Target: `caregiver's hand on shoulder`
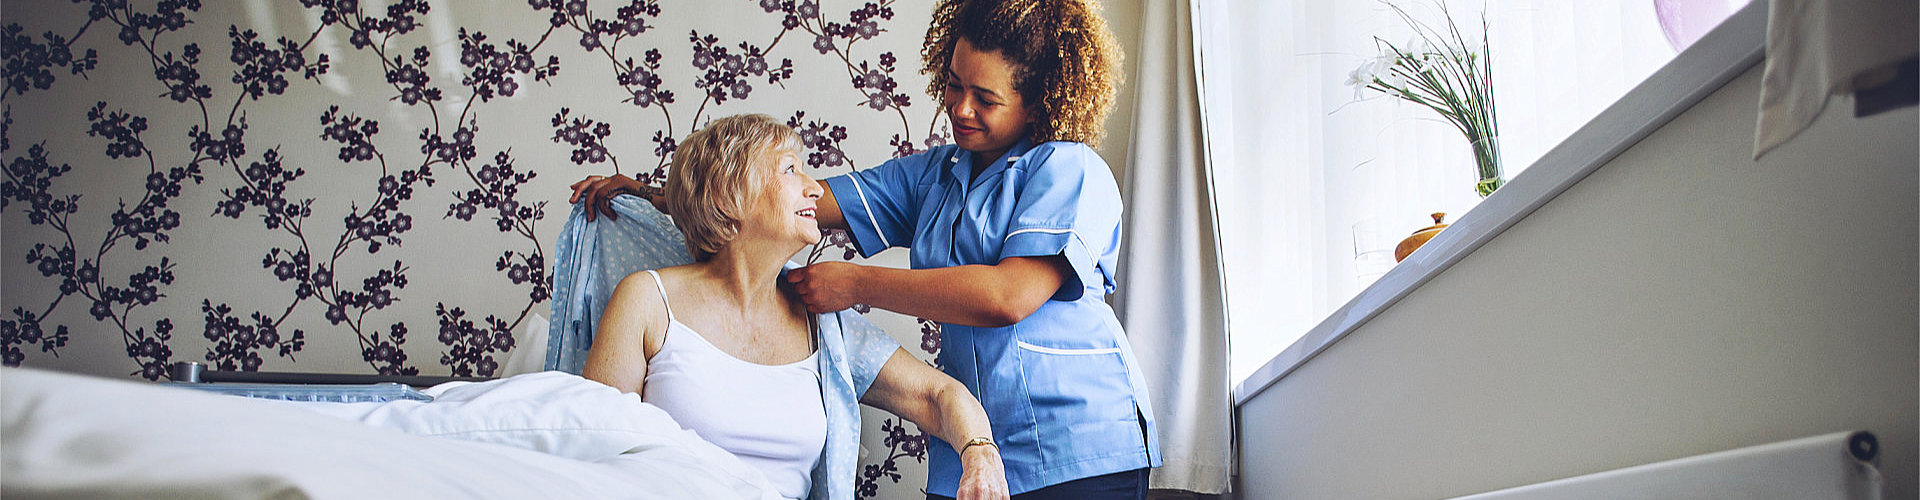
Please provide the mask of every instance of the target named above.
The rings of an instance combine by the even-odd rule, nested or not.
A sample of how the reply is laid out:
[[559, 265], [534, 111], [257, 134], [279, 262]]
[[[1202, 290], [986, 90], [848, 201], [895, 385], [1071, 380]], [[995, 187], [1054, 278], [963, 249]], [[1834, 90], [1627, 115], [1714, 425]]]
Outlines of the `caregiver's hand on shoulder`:
[[788, 271], [786, 278], [800, 299], [811, 313], [826, 313], [840, 311], [860, 303], [855, 291], [860, 289], [860, 278], [861, 266], [843, 262], [822, 262]]
[[622, 194], [632, 194], [647, 199], [654, 204], [656, 208], [661, 208], [656, 196], [648, 196], [648, 188], [636, 180], [621, 173], [610, 177], [598, 176], [590, 176], [571, 185], [572, 193], [568, 203], [578, 203], [585, 200], [588, 207], [587, 217], [589, 221], [595, 220], [596, 213], [604, 214], [611, 219], [617, 220], [618, 216], [610, 205], [611, 200], [616, 196]]
[[996, 446], [969, 446], [961, 457], [963, 471], [956, 496], [956, 500], [1004, 500], [1010, 497], [1002, 461]]

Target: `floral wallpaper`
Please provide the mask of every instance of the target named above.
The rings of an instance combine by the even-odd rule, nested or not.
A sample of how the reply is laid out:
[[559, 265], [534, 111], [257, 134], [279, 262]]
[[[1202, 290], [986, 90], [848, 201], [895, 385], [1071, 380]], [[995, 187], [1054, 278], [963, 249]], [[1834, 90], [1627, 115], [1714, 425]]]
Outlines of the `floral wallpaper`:
[[[718, 116], [757, 111], [784, 118], [802, 134], [811, 175], [830, 176], [945, 143], [947, 132], [917, 70], [919, 46], [931, 8], [926, 2], [782, 0], [461, 0], [29, 0], [6, 4], [0, 124], [0, 278], [0, 355], [6, 364], [161, 381], [170, 362], [196, 360], [220, 369], [479, 376], [499, 376], [521, 333], [551, 307], [548, 252], [568, 211], [566, 185], [587, 175], [621, 173], [657, 183], [680, 137]], [[917, 497], [924, 484], [925, 435], [894, 416], [868, 409], [861, 497]], [[928, 360], [939, 348], [938, 326], [931, 322], [874, 311], [875, 320]], [[827, 258], [853, 258], [846, 234], [832, 234], [822, 250]], [[904, 267], [904, 254], [886, 254], [879, 263]]]

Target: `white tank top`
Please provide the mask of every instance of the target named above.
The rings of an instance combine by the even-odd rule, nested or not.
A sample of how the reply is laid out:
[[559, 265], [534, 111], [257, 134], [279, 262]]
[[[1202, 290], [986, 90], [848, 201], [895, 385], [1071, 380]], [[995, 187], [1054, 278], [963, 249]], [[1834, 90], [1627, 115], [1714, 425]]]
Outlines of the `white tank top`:
[[816, 352], [798, 362], [781, 365], [765, 365], [738, 359], [714, 346], [695, 331], [675, 319], [659, 274], [649, 270], [667, 306], [669, 325], [659, 351], [650, 359], [641, 398], [663, 409], [681, 425], [761, 471], [783, 498], [805, 498], [811, 487], [811, 473], [825, 447], [827, 424], [820, 386]]

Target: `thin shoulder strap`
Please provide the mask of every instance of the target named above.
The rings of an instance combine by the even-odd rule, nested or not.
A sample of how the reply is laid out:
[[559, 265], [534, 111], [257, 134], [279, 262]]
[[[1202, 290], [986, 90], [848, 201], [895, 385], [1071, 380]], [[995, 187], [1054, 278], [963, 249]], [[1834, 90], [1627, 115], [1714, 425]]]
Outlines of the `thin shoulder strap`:
[[654, 280], [662, 301], [666, 309], [670, 323], [675, 321], [663, 282], [661, 278], [655, 270], [645, 270]]

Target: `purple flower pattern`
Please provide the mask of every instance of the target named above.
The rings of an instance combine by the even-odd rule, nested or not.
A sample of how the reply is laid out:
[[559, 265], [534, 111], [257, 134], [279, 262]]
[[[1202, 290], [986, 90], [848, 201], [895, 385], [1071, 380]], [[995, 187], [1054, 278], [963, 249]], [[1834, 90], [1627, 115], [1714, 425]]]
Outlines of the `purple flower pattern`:
[[[98, 63], [98, 52], [94, 49], [88, 49], [78, 58], [73, 53], [73, 41], [80, 35], [64, 36], [49, 31], [41, 35], [46, 43], [42, 44], [25, 34], [23, 28], [16, 24], [0, 28], [0, 53], [4, 53], [4, 65], [7, 71], [4, 81], [5, 87], [0, 89], [0, 103], [9, 95], [23, 95], [32, 90], [48, 90], [56, 80], [53, 68], [66, 67], [72, 75], [85, 78], [88, 71], [94, 70]], [[93, 16], [77, 30], [82, 35], [99, 16]]]
[[834, 125], [821, 121], [806, 121], [804, 111], [798, 111], [786, 121], [788, 126], [793, 128], [801, 138], [802, 147], [807, 153], [807, 163], [812, 168], [840, 167], [850, 162], [839, 144], [848, 138], [848, 129], [843, 126]]
[[449, 310], [442, 304], [435, 311], [439, 319], [439, 342], [452, 347], [439, 361], [450, 368], [454, 376], [496, 376], [499, 365], [489, 354], [507, 352], [515, 346], [509, 323], [490, 315], [484, 321], [484, 325], [477, 325], [471, 320], [465, 318], [466, 313], [457, 307]]
[[[169, 247], [181, 226], [258, 220], [245, 237], [267, 242], [258, 276], [287, 287], [283, 301], [258, 310], [240, 309], [215, 297], [197, 297], [202, 335], [191, 344], [216, 369], [258, 370], [273, 356], [292, 363], [309, 343], [353, 339], [371, 372], [418, 375], [422, 370], [408, 353], [406, 312], [430, 308], [441, 328], [432, 340], [442, 370], [458, 375], [496, 376], [517, 330], [551, 297], [551, 279], [536, 226], [552, 193], [521, 193], [538, 172], [519, 167], [511, 148], [482, 146], [517, 139], [483, 136], [480, 115], [490, 102], [542, 92], [573, 47], [607, 63], [609, 80], [633, 107], [595, 107], [588, 113], [555, 106], [552, 142], [571, 146], [569, 161], [583, 168], [608, 163], [619, 173], [615, 129], [635, 123], [628, 109], [657, 114], [662, 125], [646, 133], [655, 165], [634, 177], [659, 184], [682, 135], [707, 121], [723, 106], [753, 99], [797, 76], [793, 53], [822, 70], [842, 69], [852, 92], [832, 105], [899, 116], [891, 156], [914, 154], [945, 141], [935, 116], [921, 130], [911, 124], [894, 53], [862, 50], [893, 26], [892, 1], [866, 3], [835, 20], [812, 0], [745, 0], [779, 21], [764, 40], [728, 40], [702, 29], [663, 30], [661, 1], [631, 0], [608, 11], [583, 0], [528, 0], [537, 26], [526, 40], [500, 39], [458, 25], [458, 58], [439, 59], [418, 33], [430, 20], [426, 0], [396, 0], [371, 10], [354, 0], [299, 0], [317, 22], [310, 32], [277, 38], [233, 25], [199, 26], [201, 0], [75, 0], [87, 14], [59, 30], [30, 29], [15, 23], [0, 27], [6, 69], [0, 77], [0, 212], [17, 209], [27, 225], [44, 228], [19, 245], [32, 274], [11, 282], [51, 292], [40, 304], [9, 303], [0, 321], [0, 361], [15, 367], [66, 349], [75, 337], [101, 331], [61, 324], [79, 316], [119, 332], [135, 377], [161, 380], [184, 338], [173, 335], [178, 319], [162, 312], [181, 259], [201, 258]], [[405, 245], [408, 233], [434, 221], [419, 218], [418, 196], [443, 181], [453, 197], [440, 224], [487, 222], [510, 243], [491, 243], [500, 284], [526, 291], [524, 307], [486, 313], [408, 294], [409, 257], [378, 259]], [[263, 142], [247, 111], [306, 85], [315, 85], [346, 62], [377, 69], [375, 96], [416, 112], [425, 121], [397, 137], [357, 106], [328, 105], [315, 122], [271, 123], [273, 129], [310, 129], [328, 155], [294, 159], [281, 145]], [[24, 96], [101, 73], [102, 51], [134, 57], [151, 75], [152, 94], [117, 96], [74, 111], [87, 119], [86, 137], [101, 149], [56, 151], [37, 141], [15, 150], [12, 104]], [[895, 417], [874, 422], [889, 453], [875, 456], [859, 478], [862, 497], [878, 496], [881, 482], [901, 482], [901, 460], [925, 461], [926, 436]], [[857, 139], [848, 128], [795, 111], [788, 121], [804, 135], [809, 165], [819, 170], [864, 166], [846, 152]], [[66, 183], [75, 166], [91, 170], [139, 165], [137, 197], [95, 201]], [[328, 208], [301, 188], [318, 171], [364, 179], [364, 188], [329, 193], [325, 198], [360, 197]], [[856, 253], [846, 232], [828, 230], [823, 241], [847, 260]], [[938, 325], [921, 319], [923, 352], [938, 352]], [[691, 58], [669, 63], [661, 48], [682, 39]], [[104, 218], [105, 234], [85, 234], [75, 217]], [[226, 54], [209, 54], [201, 45], [222, 33]], [[344, 42], [339, 50], [319, 50], [321, 37]], [[212, 197], [203, 205], [180, 205], [192, 195]], [[779, 48], [790, 33], [800, 46]]]

